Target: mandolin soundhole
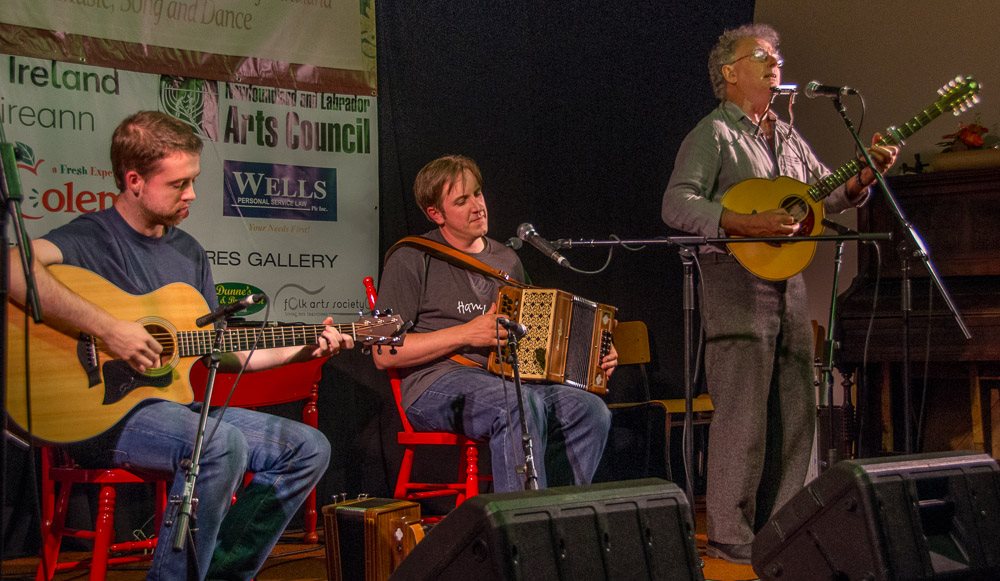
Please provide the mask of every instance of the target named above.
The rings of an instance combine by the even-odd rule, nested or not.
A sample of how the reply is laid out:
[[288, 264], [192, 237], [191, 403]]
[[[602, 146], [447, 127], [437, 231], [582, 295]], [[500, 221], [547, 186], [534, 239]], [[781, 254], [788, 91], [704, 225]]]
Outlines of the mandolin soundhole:
[[800, 226], [795, 236], [809, 236], [813, 229], [815, 220], [812, 208], [802, 197], [790, 196], [782, 200], [780, 207], [790, 214]]

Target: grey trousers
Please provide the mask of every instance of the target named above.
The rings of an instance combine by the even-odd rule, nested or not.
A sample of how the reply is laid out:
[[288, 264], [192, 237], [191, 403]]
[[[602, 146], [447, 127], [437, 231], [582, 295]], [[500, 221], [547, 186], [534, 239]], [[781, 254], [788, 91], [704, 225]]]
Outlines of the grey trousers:
[[809, 463], [814, 430], [816, 404], [812, 379], [813, 343], [804, 279], [801, 274], [782, 282], [759, 280], [728, 255], [701, 256], [701, 316], [706, 335], [705, 356], [705, 377], [715, 408], [709, 434], [707, 497], [707, 527], [710, 540], [730, 544], [750, 544], [756, 531], [767, 522], [772, 513], [803, 487]]

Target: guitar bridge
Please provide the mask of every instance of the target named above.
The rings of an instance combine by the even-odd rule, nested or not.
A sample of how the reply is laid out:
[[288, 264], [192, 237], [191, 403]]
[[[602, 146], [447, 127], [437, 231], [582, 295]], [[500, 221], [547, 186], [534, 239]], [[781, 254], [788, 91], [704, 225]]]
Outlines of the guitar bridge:
[[79, 363], [87, 375], [88, 381], [88, 387], [93, 387], [101, 383], [96, 341], [94, 337], [90, 335], [81, 333], [78, 338], [77, 345], [77, 355]]

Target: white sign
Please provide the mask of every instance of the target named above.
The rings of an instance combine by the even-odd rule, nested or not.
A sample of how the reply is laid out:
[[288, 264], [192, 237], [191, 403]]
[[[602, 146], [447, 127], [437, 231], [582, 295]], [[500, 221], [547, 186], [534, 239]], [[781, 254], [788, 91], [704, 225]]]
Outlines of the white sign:
[[117, 193], [109, 161], [110, 136], [120, 120], [140, 109], [159, 109], [190, 123], [206, 141], [191, 216], [180, 226], [200, 240], [210, 257], [221, 302], [250, 288], [262, 289], [271, 299], [270, 320], [318, 322], [327, 314], [355, 314], [366, 306], [361, 280], [378, 270], [377, 101], [371, 96], [312, 92], [148, 74], [0, 54], [0, 118], [8, 141], [16, 144], [24, 201], [22, 210], [30, 236], [37, 237], [83, 213], [110, 207]]
[[242, 57], [262, 57], [283, 62], [357, 71], [366, 70], [366, 54], [374, 55], [374, 2], [327, 0], [4, 0], [0, 21], [9, 24], [152, 46]]

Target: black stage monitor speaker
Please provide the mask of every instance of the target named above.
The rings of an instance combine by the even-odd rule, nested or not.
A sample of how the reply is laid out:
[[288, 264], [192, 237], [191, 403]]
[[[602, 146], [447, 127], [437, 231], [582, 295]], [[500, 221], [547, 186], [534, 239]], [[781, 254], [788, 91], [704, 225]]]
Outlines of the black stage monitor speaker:
[[761, 579], [782, 580], [820, 579], [839, 580], [1000, 579], [1000, 468], [990, 456], [968, 452], [948, 452], [839, 462], [796, 495], [757, 533], [752, 546], [752, 565]]
[[626, 579], [703, 580], [694, 540], [694, 522], [686, 497], [675, 484], [659, 479], [650, 479], [605, 483], [576, 487], [559, 487], [544, 490], [480, 495], [467, 500], [437, 524], [403, 561], [390, 578], [394, 581], [409, 580], [563, 580]]

